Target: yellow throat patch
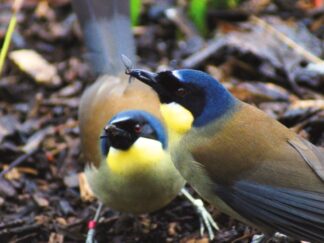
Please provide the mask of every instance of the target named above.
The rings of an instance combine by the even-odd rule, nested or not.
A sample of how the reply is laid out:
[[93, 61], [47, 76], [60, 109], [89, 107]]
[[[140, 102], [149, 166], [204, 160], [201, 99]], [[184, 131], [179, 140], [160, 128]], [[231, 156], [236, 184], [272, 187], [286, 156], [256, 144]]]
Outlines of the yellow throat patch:
[[159, 141], [152, 139], [140, 137], [136, 141], [128, 150], [121, 150], [113, 148], [110, 148], [106, 161], [110, 170], [114, 173], [125, 175], [141, 172], [148, 170], [152, 168], [164, 158], [165, 154], [162, 145]]
[[166, 104], [161, 104], [160, 109], [163, 117], [167, 126], [169, 137], [170, 142], [172, 143], [178, 140], [181, 136], [192, 128], [192, 125], [194, 118], [191, 112], [182, 106], [178, 104], [173, 102], [174, 103]]

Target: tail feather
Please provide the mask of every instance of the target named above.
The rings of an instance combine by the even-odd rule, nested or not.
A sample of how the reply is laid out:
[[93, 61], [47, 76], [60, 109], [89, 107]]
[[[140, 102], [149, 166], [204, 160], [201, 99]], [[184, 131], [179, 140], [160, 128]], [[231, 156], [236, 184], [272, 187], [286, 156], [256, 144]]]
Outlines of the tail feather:
[[107, 74], [116, 75], [125, 70], [125, 68], [121, 61], [121, 54], [124, 54], [132, 60], [135, 60], [135, 44], [131, 29], [129, 11], [129, 1], [119, 0], [72, 0], [72, 4], [81, 26], [84, 36], [86, 46], [88, 50], [87, 58], [96, 74]]

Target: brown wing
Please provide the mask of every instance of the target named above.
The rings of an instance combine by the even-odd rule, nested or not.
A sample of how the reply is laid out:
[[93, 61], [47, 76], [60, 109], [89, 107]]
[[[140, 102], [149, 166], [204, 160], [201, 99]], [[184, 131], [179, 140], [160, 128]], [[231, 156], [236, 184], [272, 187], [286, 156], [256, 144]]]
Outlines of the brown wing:
[[324, 182], [324, 149], [319, 147], [317, 147], [305, 140], [297, 138], [296, 136], [296, 138], [288, 140], [288, 143], [299, 153], [301, 157], [314, 171]]
[[91, 163], [98, 166], [102, 157], [100, 150], [99, 137], [102, 132], [102, 130], [109, 120], [120, 111], [132, 109], [139, 109], [151, 112], [157, 117], [161, 118], [159, 107], [160, 104], [158, 98], [153, 90], [149, 87], [135, 80], [129, 84], [126, 76], [121, 77], [111, 76], [103, 76], [87, 89], [81, 99], [79, 109], [79, 117], [82, 149], [86, 162]]

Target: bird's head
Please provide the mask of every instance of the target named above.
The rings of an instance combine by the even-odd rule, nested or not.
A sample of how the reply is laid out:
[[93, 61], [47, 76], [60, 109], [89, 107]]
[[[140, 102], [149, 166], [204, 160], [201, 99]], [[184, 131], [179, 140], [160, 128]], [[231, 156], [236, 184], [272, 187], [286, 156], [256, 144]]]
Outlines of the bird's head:
[[121, 171], [140, 170], [142, 166], [148, 166], [155, 161], [160, 161], [167, 146], [167, 136], [163, 126], [158, 119], [147, 112], [138, 110], [130, 110], [128, 111], [120, 112], [110, 120], [106, 126], [104, 127], [102, 135], [100, 136], [101, 150], [103, 157], [105, 157], [110, 169], [117, 171]]
[[[154, 73], [139, 69], [132, 69], [127, 73], [150, 86], [158, 93], [160, 100], [162, 104], [170, 104], [175, 103], [179, 105], [184, 109], [191, 113], [193, 120], [192, 126], [196, 127], [201, 127], [218, 118], [225, 114], [235, 103], [236, 99], [229, 93], [221, 83], [206, 73], [196, 70], [188, 69], [184, 69]], [[168, 118], [163, 114], [166, 121], [168, 124]], [[177, 116], [181, 117], [180, 112]]]

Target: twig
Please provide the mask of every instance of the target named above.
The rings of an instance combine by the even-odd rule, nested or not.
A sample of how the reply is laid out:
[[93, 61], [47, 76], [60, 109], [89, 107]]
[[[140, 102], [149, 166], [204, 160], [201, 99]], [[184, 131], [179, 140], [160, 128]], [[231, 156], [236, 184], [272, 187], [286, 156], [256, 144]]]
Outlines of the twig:
[[213, 40], [207, 44], [207, 46], [200, 50], [200, 51], [193, 54], [183, 60], [181, 64], [182, 68], [193, 68], [198, 66], [199, 65], [208, 58], [226, 45], [226, 38], [224, 37], [223, 37]]
[[18, 226], [23, 224], [26, 223], [26, 219], [22, 218], [24, 219], [16, 219], [10, 222], [1, 222], [0, 225], [0, 230], [4, 229], [5, 228], [9, 228], [18, 227]]
[[9, 172], [9, 171], [23, 162], [37, 151], [38, 148], [36, 148], [32, 150], [27, 153], [24, 154], [19, 157], [13, 162], [9, 165], [9, 167], [3, 170], [0, 174], [0, 179], [3, 178], [4, 175]]
[[185, 49], [188, 53], [192, 54], [191, 53], [199, 51], [202, 47], [204, 43], [204, 41], [202, 37], [201, 37], [193, 24], [179, 8], [169, 8], [164, 11], [167, 18], [173, 22], [186, 37], [186, 43], [188, 47]]
[[8, 235], [13, 234], [21, 234], [27, 232], [34, 231], [40, 228], [42, 226], [39, 224], [34, 224], [30, 225], [25, 225], [14, 228], [4, 229], [0, 231], [0, 236]]
[[10, 44], [12, 36], [13, 33], [16, 25], [17, 19], [17, 14], [22, 6], [23, 0], [15, 0], [15, 1], [12, 6], [12, 14], [8, 27], [4, 40], [4, 42], [2, 48], [0, 52], [0, 75], [1, 75], [4, 63]]
[[265, 21], [253, 15], [250, 17], [251, 21], [267, 30], [272, 33], [281, 41], [291, 48], [299, 54], [303, 56], [308, 61], [316, 64], [320, 64], [324, 65], [324, 61], [318, 57], [314, 55], [301, 46], [291, 39], [284, 34], [273, 27]]

